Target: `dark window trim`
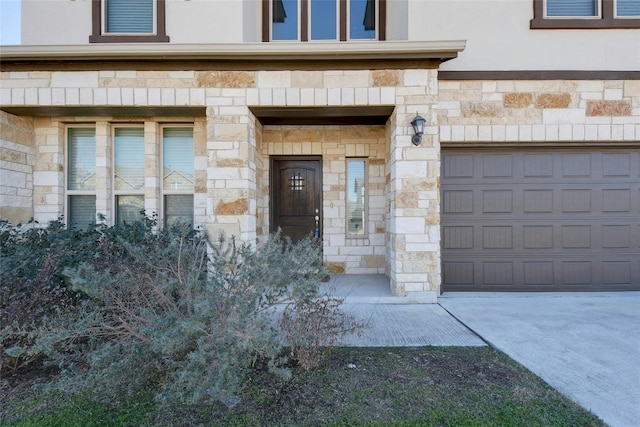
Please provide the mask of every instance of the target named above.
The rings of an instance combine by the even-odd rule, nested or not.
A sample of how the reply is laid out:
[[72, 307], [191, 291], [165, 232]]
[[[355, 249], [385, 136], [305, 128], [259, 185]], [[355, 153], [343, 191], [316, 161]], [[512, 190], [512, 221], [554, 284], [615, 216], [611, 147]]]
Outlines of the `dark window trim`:
[[530, 22], [530, 29], [611, 29], [616, 28], [623, 29], [640, 28], [640, 19], [630, 18], [616, 18], [614, 15], [614, 0], [601, 0], [601, 17], [587, 18], [545, 18], [544, 13], [544, 0], [533, 0], [533, 5], [534, 17]]
[[[262, 42], [270, 42], [270, 12], [272, 0], [262, 0]], [[339, 41], [347, 41], [347, 14], [348, 0], [339, 0], [340, 15], [339, 30]], [[378, 40], [382, 41], [386, 40], [386, 0], [378, 0], [379, 13], [378, 32]], [[301, 0], [301, 42], [308, 42], [308, 0]]]
[[339, 5], [339, 14], [340, 18], [339, 27], [339, 41], [347, 41], [347, 20], [346, 18], [347, 14], [348, 0], [340, 0]]
[[92, 0], [92, 33], [89, 37], [89, 43], [135, 43], [158, 42], [169, 42], [169, 38], [166, 34], [166, 19], [165, 0], [156, 0], [156, 34], [152, 35], [106, 35], [102, 34], [102, 0]]
[[301, 14], [300, 21], [301, 19], [300, 26], [300, 32], [301, 30], [300, 38], [302, 42], [307, 42], [309, 35], [309, 0], [301, 0], [300, 5], [300, 10]]
[[519, 70], [507, 71], [488, 70], [484, 71], [438, 71], [438, 80], [640, 80], [640, 71], [623, 71], [601, 70], [588, 71], [582, 70]]

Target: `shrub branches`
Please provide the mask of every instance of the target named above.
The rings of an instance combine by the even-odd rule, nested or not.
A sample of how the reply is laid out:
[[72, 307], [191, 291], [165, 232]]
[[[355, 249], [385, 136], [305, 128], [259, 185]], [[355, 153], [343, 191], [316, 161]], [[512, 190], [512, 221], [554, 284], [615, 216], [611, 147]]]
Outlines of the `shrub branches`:
[[[319, 282], [325, 276], [319, 244], [311, 239], [295, 244], [274, 234], [260, 248], [221, 235], [215, 242], [181, 224], [159, 230], [152, 219], [142, 223], [119, 227], [104, 227], [68, 235], [58, 226], [59, 238], [49, 240], [50, 230], [38, 231], [35, 247], [45, 246], [38, 271], [53, 271], [47, 275], [57, 278], [62, 295], [74, 304], [53, 303], [33, 322], [16, 317], [2, 326], [1, 335], [6, 360], [26, 360], [42, 355], [62, 369], [63, 375], [51, 386], [69, 392], [89, 391], [101, 399], [117, 400], [120, 396], [155, 390], [156, 399], [162, 404], [181, 403], [194, 404], [213, 399], [231, 403], [247, 372], [259, 359], [272, 372], [284, 378], [290, 377], [274, 317], [277, 308], [286, 305], [280, 325], [292, 347], [292, 353], [305, 367], [317, 362], [321, 345], [334, 345], [337, 334], [351, 328], [349, 317], [340, 313], [338, 300], [317, 295]], [[54, 245], [70, 245], [69, 239], [78, 245], [77, 256], [70, 258], [73, 262], [50, 261], [48, 248]], [[6, 263], [17, 262], [14, 256], [25, 256], [14, 245], [9, 247]], [[28, 279], [20, 290], [42, 289], [45, 283]], [[14, 268], [12, 275], [28, 277]], [[15, 233], [9, 236], [17, 242], [21, 239]]]

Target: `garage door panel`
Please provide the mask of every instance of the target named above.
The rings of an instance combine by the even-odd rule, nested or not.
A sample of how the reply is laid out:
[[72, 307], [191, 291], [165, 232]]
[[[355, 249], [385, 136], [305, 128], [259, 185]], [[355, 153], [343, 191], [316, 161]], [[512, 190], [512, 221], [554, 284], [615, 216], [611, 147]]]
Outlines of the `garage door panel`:
[[630, 261], [602, 261], [602, 269], [603, 283], [606, 285], [623, 285], [631, 283], [631, 274], [632, 266]]
[[483, 178], [509, 178], [513, 176], [513, 155], [509, 154], [484, 154], [482, 157], [482, 164]]
[[569, 152], [541, 151], [505, 153], [443, 153], [442, 194], [442, 228], [443, 290], [609, 290], [640, 289], [640, 169], [640, 151], [620, 150]]
[[561, 154], [562, 162], [562, 177], [569, 178], [578, 177], [587, 178], [591, 178], [593, 174], [591, 161], [592, 157], [590, 153], [567, 153]]
[[514, 276], [513, 267], [513, 262], [507, 261], [486, 261], [482, 263], [483, 283], [487, 286], [507, 286], [513, 283]]
[[602, 153], [602, 175], [606, 177], [631, 177], [631, 171], [632, 157], [630, 153]]
[[553, 249], [554, 242], [553, 238], [554, 234], [553, 229], [553, 225], [524, 225], [522, 234], [523, 238], [522, 248], [526, 250], [543, 249]]
[[551, 287], [556, 282], [554, 278], [554, 268], [553, 261], [523, 261], [523, 282], [524, 286], [536, 286], [534, 287], [544, 286]]
[[523, 154], [523, 176], [527, 178], [552, 177], [554, 168], [554, 158], [552, 154]]

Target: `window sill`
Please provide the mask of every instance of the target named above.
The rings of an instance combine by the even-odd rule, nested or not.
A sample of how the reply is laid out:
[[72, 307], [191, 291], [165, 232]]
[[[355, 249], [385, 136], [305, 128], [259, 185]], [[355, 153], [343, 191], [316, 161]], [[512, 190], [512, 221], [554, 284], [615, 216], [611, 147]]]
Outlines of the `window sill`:
[[358, 236], [348, 235], [345, 242], [346, 246], [370, 246], [370, 241], [368, 237], [369, 236]]
[[169, 43], [169, 36], [165, 35], [93, 35], [89, 36], [89, 43]]
[[629, 19], [602, 19], [598, 18], [588, 19], [577, 19], [567, 18], [569, 19], [556, 18], [552, 19], [548, 18], [544, 19], [539, 18], [535, 18], [530, 21], [530, 29], [635, 29], [640, 28], [640, 19], [631, 18]]

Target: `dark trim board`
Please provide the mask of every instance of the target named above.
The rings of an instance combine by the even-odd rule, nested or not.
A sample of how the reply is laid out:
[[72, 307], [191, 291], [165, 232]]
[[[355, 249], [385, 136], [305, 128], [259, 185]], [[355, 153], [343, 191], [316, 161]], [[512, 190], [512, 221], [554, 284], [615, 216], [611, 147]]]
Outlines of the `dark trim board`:
[[178, 106], [135, 106], [131, 107], [101, 106], [72, 107], [64, 106], [39, 106], [17, 107], [6, 106], [0, 108], [3, 111], [18, 116], [43, 117], [122, 117], [156, 117], [160, 116], [165, 117], [206, 117], [206, 107]]
[[479, 71], [439, 71], [438, 76], [439, 80], [640, 80], [640, 71], [632, 71], [596, 70], [592, 71], [576, 70], [513, 70], [509, 71], [487, 70]]

